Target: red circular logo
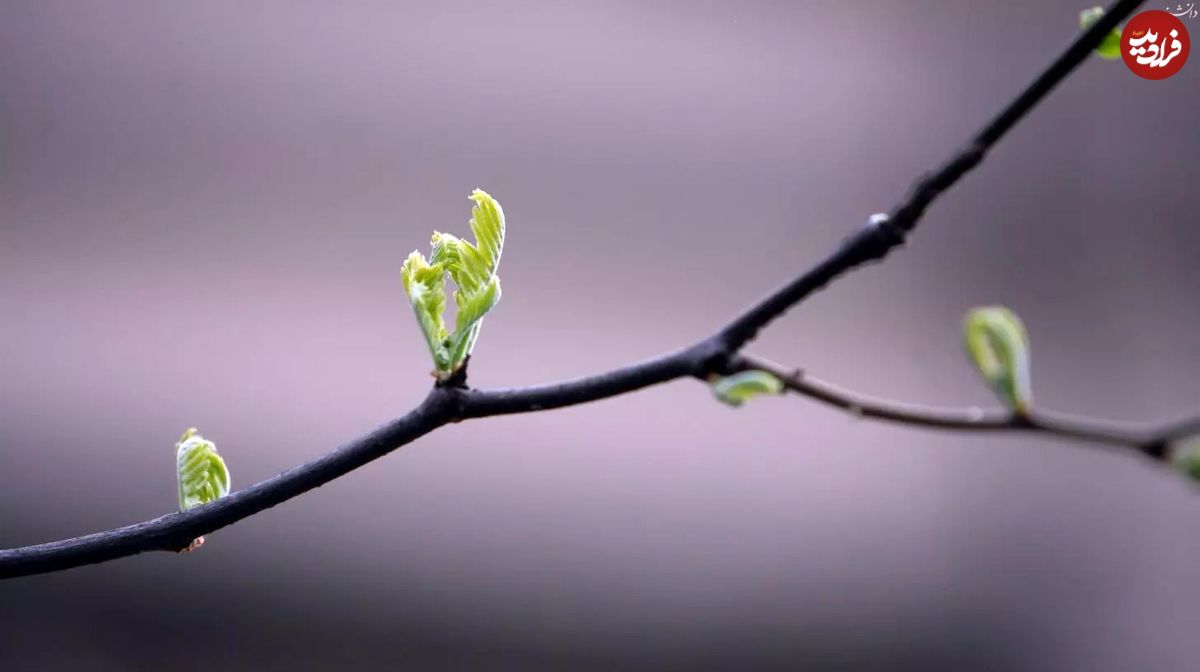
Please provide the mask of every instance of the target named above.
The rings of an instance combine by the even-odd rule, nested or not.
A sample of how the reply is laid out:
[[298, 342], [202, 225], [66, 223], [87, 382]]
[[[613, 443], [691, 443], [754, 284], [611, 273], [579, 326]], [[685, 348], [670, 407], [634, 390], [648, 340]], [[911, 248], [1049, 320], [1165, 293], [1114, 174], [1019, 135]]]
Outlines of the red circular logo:
[[1176, 74], [1184, 65], [1190, 52], [1190, 39], [1183, 23], [1176, 17], [1166, 11], [1153, 10], [1140, 13], [1132, 18], [1125, 27], [1121, 36], [1121, 55], [1127, 67], [1137, 75], [1145, 79], [1160, 80]]

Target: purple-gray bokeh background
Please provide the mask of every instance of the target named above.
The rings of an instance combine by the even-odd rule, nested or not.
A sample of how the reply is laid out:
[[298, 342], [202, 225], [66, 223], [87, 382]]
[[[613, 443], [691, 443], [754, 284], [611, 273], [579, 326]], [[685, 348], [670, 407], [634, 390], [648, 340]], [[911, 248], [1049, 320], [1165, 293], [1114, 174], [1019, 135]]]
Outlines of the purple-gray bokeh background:
[[[151, 518], [174, 508], [173, 441], [190, 424], [217, 441], [240, 487], [312, 458], [411, 407], [428, 389], [428, 358], [398, 281], [400, 261], [436, 228], [465, 232], [470, 188], [482, 186], [501, 199], [510, 220], [502, 305], [488, 319], [472, 363], [472, 383], [485, 388], [543, 382], [599, 371], [688, 343], [822, 255], [873, 212], [886, 209], [1045, 65], [1075, 31], [1079, 2], [515, 3], [4, 2], [0, 23], [0, 548], [41, 542]], [[703, 386], [684, 381], [584, 407], [451, 426], [317, 491], [219, 532], [194, 556], [155, 554], [0, 585], [0, 669], [15, 670], [475, 669], [801, 666], [906, 669], [1179, 669], [1193, 662], [1200, 615], [1200, 498], [1182, 479], [1125, 456], [1036, 438], [937, 434], [858, 421], [800, 398], [760, 400], [737, 412], [717, 405]], [[1193, 208], [1200, 177], [1200, 61], [1163, 83], [1138, 80], [1120, 64], [1091, 59], [930, 213], [908, 246], [888, 262], [850, 276], [774, 325], [751, 350], [867, 393], [938, 405], [992, 404], [961, 353], [959, 319], [972, 304], [1002, 302], [1018, 310], [1032, 333], [1038, 401], [1055, 409], [1137, 421], [1167, 421], [1200, 409], [1200, 239]]]

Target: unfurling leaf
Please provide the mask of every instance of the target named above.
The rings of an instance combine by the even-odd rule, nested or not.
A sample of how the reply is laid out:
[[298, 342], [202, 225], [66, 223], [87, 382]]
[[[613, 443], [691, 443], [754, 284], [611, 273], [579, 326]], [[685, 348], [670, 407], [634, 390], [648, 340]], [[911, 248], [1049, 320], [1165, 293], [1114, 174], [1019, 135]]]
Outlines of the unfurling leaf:
[[995, 306], [976, 308], [968, 312], [964, 325], [965, 340], [968, 353], [979, 371], [1001, 400], [1012, 411], [1023, 414], [1028, 412], [1032, 399], [1030, 368], [1029, 341], [1024, 326], [1014, 312], [1004, 307]]
[[[1118, 26], [1113, 28], [1104, 38], [1095, 50], [1097, 55], [1108, 60], [1121, 59], [1121, 42], [1122, 28]], [[1087, 30], [1105, 14], [1104, 8], [1098, 6], [1080, 11], [1080, 25], [1083, 30]]]
[[[461, 367], [477, 341], [483, 318], [499, 301], [501, 292], [497, 271], [503, 249], [505, 230], [504, 214], [500, 204], [484, 191], [476, 189], [468, 197], [475, 202], [469, 226], [475, 237], [474, 244], [452, 235], [434, 231], [431, 242], [432, 250], [428, 261], [419, 252], [413, 251], [401, 270], [403, 283], [431, 352], [439, 379], [446, 379]], [[454, 295], [456, 309], [455, 330], [448, 334], [444, 322], [446, 274], [452, 279], [457, 288]]]
[[767, 372], [756, 370], [748, 370], [714, 380], [711, 387], [717, 399], [733, 407], [738, 407], [753, 396], [782, 393], [783, 383], [775, 376]]
[[444, 270], [441, 264], [430, 265], [419, 251], [413, 251], [402, 266], [401, 275], [403, 285], [413, 307], [418, 322], [429, 348], [437, 371], [448, 370], [450, 365], [450, 358], [447, 347], [447, 336], [443, 315], [445, 304], [445, 291]]
[[1196, 436], [1178, 442], [1176, 446], [1170, 451], [1170, 460], [1173, 467], [1179, 472], [1185, 475], [1194, 481], [1200, 482], [1200, 436]]
[[230, 475], [225, 463], [217, 451], [214, 443], [203, 438], [195, 428], [190, 428], [182, 436], [176, 445], [177, 469], [180, 511], [185, 511], [225, 496], [230, 492]]

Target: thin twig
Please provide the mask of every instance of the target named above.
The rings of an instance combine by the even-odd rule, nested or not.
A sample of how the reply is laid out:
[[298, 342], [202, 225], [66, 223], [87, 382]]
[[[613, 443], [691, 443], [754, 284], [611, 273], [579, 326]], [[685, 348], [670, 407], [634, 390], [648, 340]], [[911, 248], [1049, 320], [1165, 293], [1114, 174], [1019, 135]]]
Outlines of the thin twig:
[[[884, 219], [875, 218], [809, 271], [761, 300], [712, 336], [682, 350], [602, 374], [544, 386], [492, 391], [467, 390], [465, 376], [451, 385], [436, 386], [416, 409], [387, 425], [320, 458], [195, 509], [120, 528], [56, 542], [0, 551], [0, 579], [56, 571], [151, 551], [178, 551], [201, 537], [327, 483], [450, 422], [494, 415], [532, 412], [600, 400], [686, 377], [704, 379], [710, 374], [731, 372], [740, 349], [770, 322], [842, 273], [883, 257], [911, 232], [929, 204], [983, 159], [984, 153], [1068, 74], [1098, 45], [1103, 37], [1141, 3], [1134, 0], [1119, 0], [1086, 32], [1078, 36], [1068, 48], [988, 125], [942, 167], [917, 181], [907, 198]], [[909, 415], [910, 424], [947, 427], [963, 419], [931, 414], [918, 423]], [[804, 387], [809, 395], [834, 404], [837, 397], [830, 388]], [[1057, 426], [1058, 435], [1099, 441], [1101, 436]], [[964, 429], [989, 429], [989, 416]], [[1172, 431], [1191, 426], [1183, 423]]]
[[1165, 458], [1165, 452], [1158, 451], [1155, 446], [1165, 443], [1164, 439], [1175, 438], [1180, 428], [1192, 427], [1200, 421], [1193, 420], [1163, 428], [1133, 428], [1040, 409], [1025, 415], [1003, 411], [987, 411], [974, 407], [955, 409], [931, 407], [875, 398], [849, 391], [798, 370], [790, 370], [762, 358], [741, 355], [734, 358], [731, 367], [734, 371], [756, 370], [768, 372], [780, 380], [788, 390], [843, 410], [853, 416], [940, 430], [979, 432], [1011, 432], [1040, 433], [1055, 437], [1131, 450], [1155, 459]]

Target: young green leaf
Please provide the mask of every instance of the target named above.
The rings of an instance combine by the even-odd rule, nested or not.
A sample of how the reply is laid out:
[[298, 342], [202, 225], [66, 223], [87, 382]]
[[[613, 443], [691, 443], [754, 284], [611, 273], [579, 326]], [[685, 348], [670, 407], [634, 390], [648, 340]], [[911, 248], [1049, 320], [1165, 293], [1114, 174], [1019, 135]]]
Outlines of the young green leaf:
[[[1107, 34], [1095, 50], [1096, 54], [1107, 60], [1121, 59], [1121, 41], [1122, 29], [1119, 25]], [[1080, 11], [1080, 25], [1083, 30], [1087, 30], [1105, 14], [1104, 8], [1098, 6]]]
[[1010, 410], [1023, 414], [1028, 412], [1032, 399], [1030, 372], [1029, 342], [1024, 326], [1014, 312], [1005, 307], [993, 306], [976, 308], [969, 311], [964, 322], [964, 334], [968, 354], [985, 380]]
[[713, 392], [717, 399], [733, 407], [738, 407], [753, 396], [782, 393], [783, 383], [775, 376], [767, 372], [756, 370], [749, 370], [720, 378], [712, 382]]
[[217, 451], [214, 443], [203, 438], [195, 428], [189, 428], [176, 444], [177, 472], [179, 491], [179, 511], [185, 511], [227, 495], [230, 490], [230, 475], [225, 463]]
[[402, 283], [412, 305], [418, 322], [438, 371], [449, 370], [450, 362], [446, 329], [444, 324], [445, 292], [444, 270], [442, 264], [430, 265], [419, 251], [414, 251], [408, 257], [401, 270]]
[[[437, 376], [444, 380], [461, 367], [477, 341], [483, 318], [499, 301], [501, 292], [497, 271], [503, 249], [505, 230], [504, 214], [500, 204], [483, 190], [476, 189], [468, 197], [475, 202], [469, 226], [475, 237], [475, 244], [449, 234], [434, 231], [431, 241], [431, 255], [428, 261], [418, 252], [413, 252], [404, 265], [402, 279], [433, 357]], [[456, 308], [455, 330], [448, 334], [444, 322], [446, 274], [450, 276], [456, 286], [454, 297]]]

